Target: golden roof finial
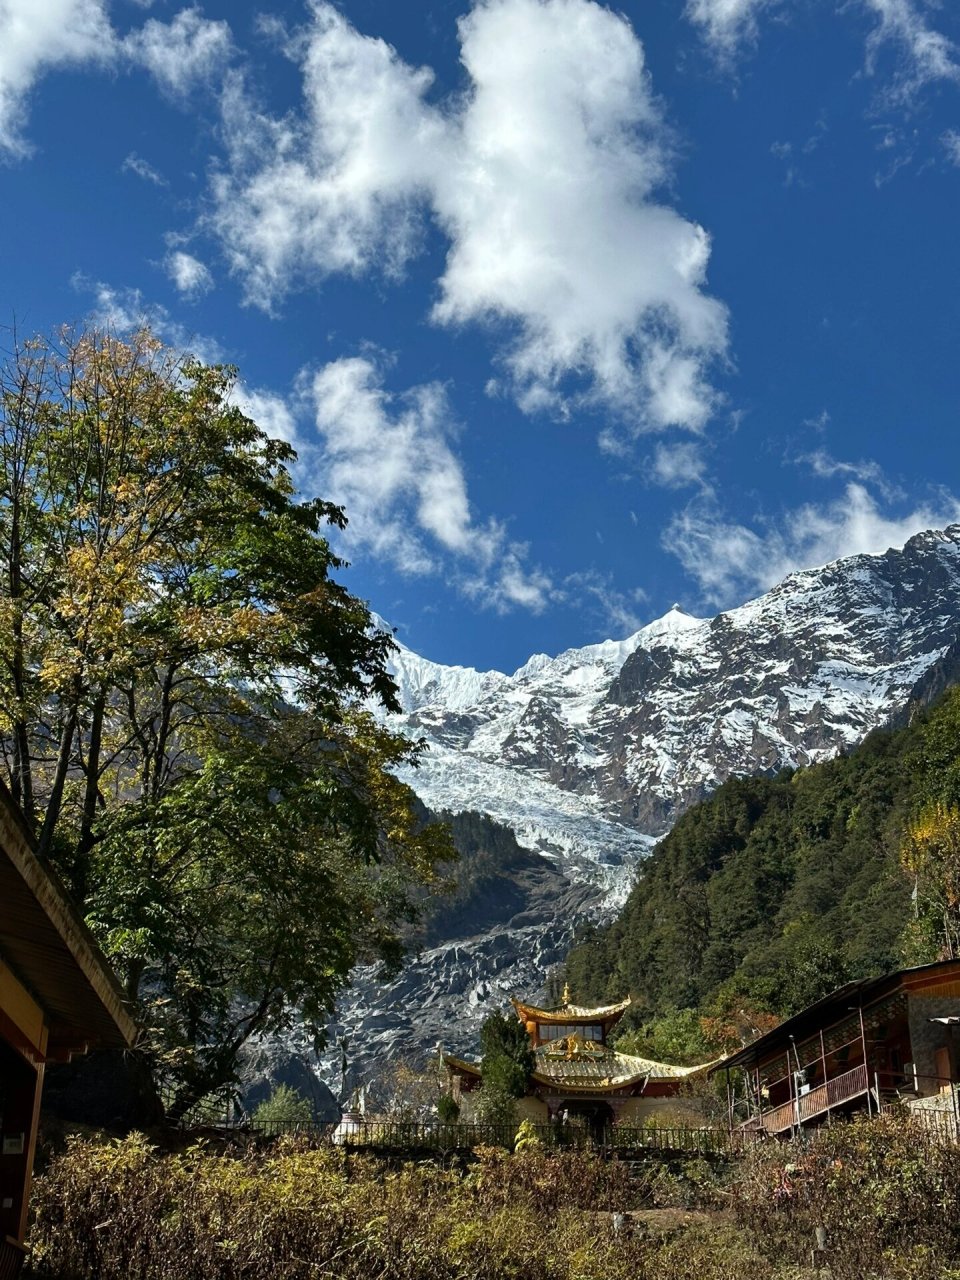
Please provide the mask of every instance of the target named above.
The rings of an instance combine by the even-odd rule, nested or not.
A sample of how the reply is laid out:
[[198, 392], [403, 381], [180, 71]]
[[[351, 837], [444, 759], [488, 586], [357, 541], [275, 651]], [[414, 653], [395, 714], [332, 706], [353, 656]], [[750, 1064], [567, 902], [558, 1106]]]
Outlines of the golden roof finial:
[[564, 1007], [569, 1006], [570, 1002], [570, 991], [568, 983], [565, 983], [563, 991], [562, 999]]

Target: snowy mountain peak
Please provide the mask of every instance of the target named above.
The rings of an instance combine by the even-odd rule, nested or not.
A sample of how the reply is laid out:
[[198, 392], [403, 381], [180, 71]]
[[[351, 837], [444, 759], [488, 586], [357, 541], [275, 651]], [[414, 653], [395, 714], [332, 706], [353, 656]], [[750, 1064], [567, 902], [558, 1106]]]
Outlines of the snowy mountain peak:
[[645, 643], [663, 637], [672, 637], [697, 628], [710, 620], [697, 618], [685, 612], [679, 604], [675, 603], [664, 615], [644, 626], [638, 634]]
[[456, 1026], [469, 1047], [469, 1024], [514, 990], [535, 991], [548, 966], [560, 958], [578, 920], [600, 918], [622, 900], [646, 851], [680, 813], [733, 774], [767, 773], [824, 759], [859, 740], [904, 707], [918, 681], [943, 674], [940, 656], [960, 649], [960, 525], [915, 536], [900, 550], [857, 556], [790, 575], [765, 595], [711, 619], [698, 619], [675, 607], [625, 640], [588, 645], [552, 657], [537, 654], [511, 676], [431, 663], [402, 646], [392, 662], [405, 710], [393, 724], [430, 744], [419, 769], [403, 776], [433, 811], [483, 812], [509, 828], [532, 862], [521, 874], [550, 885], [535, 902], [518, 907], [516, 888], [506, 879], [489, 888], [491, 904], [501, 903], [500, 917], [454, 922], [442, 942], [424, 951], [389, 991], [360, 996], [346, 1022], [380, 1053], [430, 1048], [423, 1012], [428, 1009], [435, 1028]]
[[531, 787], [549, 789], [535, 801], [538, 814], [549, 808], [548, 792], [557, 815], [576, 808], [633, 833], [659, 836], [681, 810], [731, 775], [808, 764], [856, 742], [900, 706], [917, 680], [955, 640], [960, 626], [960, 525], [915, 536], [900, 550], [852, 557], [791, 575], [765, 595], [711, 619], [695, 618], [677, 605], [625, 640], [609, 640], [551, 656], [535, 655], [512, 675], [433, 664], [402, 649], [395, 666], [409, 728], [432, 744], [415, 783], [428, 801], [446, 808], [479, 807], [517, 829], [517, 816]]

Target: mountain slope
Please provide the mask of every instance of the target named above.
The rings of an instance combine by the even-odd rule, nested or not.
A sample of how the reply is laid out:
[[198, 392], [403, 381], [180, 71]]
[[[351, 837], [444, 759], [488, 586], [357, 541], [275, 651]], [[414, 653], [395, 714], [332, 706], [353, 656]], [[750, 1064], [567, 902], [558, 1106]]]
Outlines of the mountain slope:
[[[662, 835], [683, 809], [733, 774], [770, 773], [820, 760], [856, 742], [900, 708], [924, 672], [952, 645], [960, 628], [960, 526], [917, 535], [902, 548], [877, 556], [858, 556], [791, 576], [757, 600], [709, 619], [692, 619], [677, 608], [628, 639], [531, 659], [513, 675], [440, 667], [402, 648], [393, 663], [404, 709], [400, 726], [427, 739], [432, 748], [414, 784], [432, 807], [482, 809], [542, 845], [595, 864], [603, 860], [599, 840], [611, 861], [632, 861], [642, 850], [631, 834]], [[552, 824], [545, 814], [552, 806], [558, 813]], [[581, 821], [588, 834], [577, 840]]]
[[423, 1051], [442, 1034], [449, 1048], [469, 1051], [487, 1003], [502, 1003], [512, 990], [535, 996], [575, 925], [608, 920], [631, 890], [638, 864], [681, 814], [732, 776], [766, 776], [833, 757], [903, 712], [916, 689], [921, 701], [949, 678], [960, 622], [960, 525], [915, 536], [901, 550], [852, 558], [790, 576], [761, 598], [710, 619], [694, 619], [676, 608], [627, 639], [573, 649], [553, 658], [537, 654], [511, 675], [438, 665], [401, 646], [392, 664], [404, 711], [390, 722], [430, 744], [421, 767], [405, 777], [433, 811], [484, 814], [507, 829], [544, 874], [531, 908], [517, 912], [515, 888], [506, 886], [500, 906], [491, 880], [481, 913], [436, 909], [423, 949], [396, 983], [382, 989], [366, 974], [344, 1003], [338, 1028], [357, 1046], [358, 1070], [375, 1054]]
[[[830, 761], [773, 778], [729, 779], [706, 801], [685, 812], [654, 852], [616, 920], [588, 933], [567, 959], [566, 974], [577, 1000], [602, 1002], [629, 991], [635, 999], [623, 1029], [646, 1023], [648, 1037], [700, 1028], [681, 1011], [693, 1010], [723, 1027], [750, 1010], [786, 1017], [850, 980], [941, 958], [947, 939], [945, 920], [952, 915], [949, 863], [934, 860], [906, 874], [900, 856], [920, 815], [937, 848], [960, 804], [960, 687], [953, 686], [934, 704], [918, 708], [907, 727], [877, 730], [855, 749]], [[719, 1044], [690, 1045], [694, 1056], [717, 1051]]]

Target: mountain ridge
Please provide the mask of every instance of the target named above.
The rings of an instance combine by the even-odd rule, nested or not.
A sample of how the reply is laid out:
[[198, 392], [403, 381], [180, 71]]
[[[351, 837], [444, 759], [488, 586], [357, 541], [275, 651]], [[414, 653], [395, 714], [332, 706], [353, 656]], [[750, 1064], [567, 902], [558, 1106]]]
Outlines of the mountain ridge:
[[[491, 895], [484, 902], [484, 928], [460, 911], [444, 938], [442, 903], [434, 916], [431, 938], [395, 983], [382, 987], [365, 973], [343, 1000], [335, 1030], [356, 1045], [358, 1073], [391, 1052], [419, 1054], [434, 1046], [441, 1028], [452, 1050], [470, 1052], [484, 1011], [517, 991], [536, 998], [551, 966], [577, 926], [609, 920], [632, 888], [638, 866], [679, 816], [731, 777], [765, 775], [832, 758], [887, 724], [943, 676], [960, 634], [960, 524], [915, 535], [900, 550], [852, 557], [790, 575], [764, 595], [712, 618], [699, 619], [675, 609], [627, 638], [567, 650], [555, 657], [534, 655], [511, 675], [432, 663], [401, 644], [391, 663], [403, 710], [386, 718], [392, 726], [429, 744], [420, 767], [402, 774], [431, 811], [479, 815], [506, 829], [520, 848], [544, 861], [544, 873], [530, 909], [516, 913], [514, 888], [504, 894], [504, 917], [498, 920]], [[551, 875], [557, 877], [556, 903], [551, 907]]]

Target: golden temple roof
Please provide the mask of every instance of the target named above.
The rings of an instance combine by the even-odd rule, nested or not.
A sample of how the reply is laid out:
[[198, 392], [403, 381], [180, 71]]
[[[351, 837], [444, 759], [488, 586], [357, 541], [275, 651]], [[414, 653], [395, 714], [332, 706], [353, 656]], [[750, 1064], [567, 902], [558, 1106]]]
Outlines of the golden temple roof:
[[[652, 1081], [688, 1079], [712, 1064], [684, 1067], [617, 1052], [605, 1045], [572, 1036], [536, 1048], [532, 1080], [548, 1087], [583, 1091], [606, 1092]], [[443, 1060], [450, 1069], [477, 1077], [481, 1076], [480, 1065], [444, 1053]]]
[[632, 1001], [628, 998], [618, 1003], [599, 1007], [588, 1007], [565, 1002], [557, 1008], [544, 1009], [522, 1002], [513, 997], [512, 1002], [521, 1021], [532, 1021], [545, 1024], [598, 1022], [611, 1023], [618, 1021]]
[[550, 1086], [603, 1091], [622, 1088], [650, 1080], [683, 1079], [703, 1070], [703, 1066], [685, 1067], [668, 1064], [618, 1052], [605, 1046], [571, 1037], [567, 1039], [539, 1046], [535, 1054], [534, 1081]]

